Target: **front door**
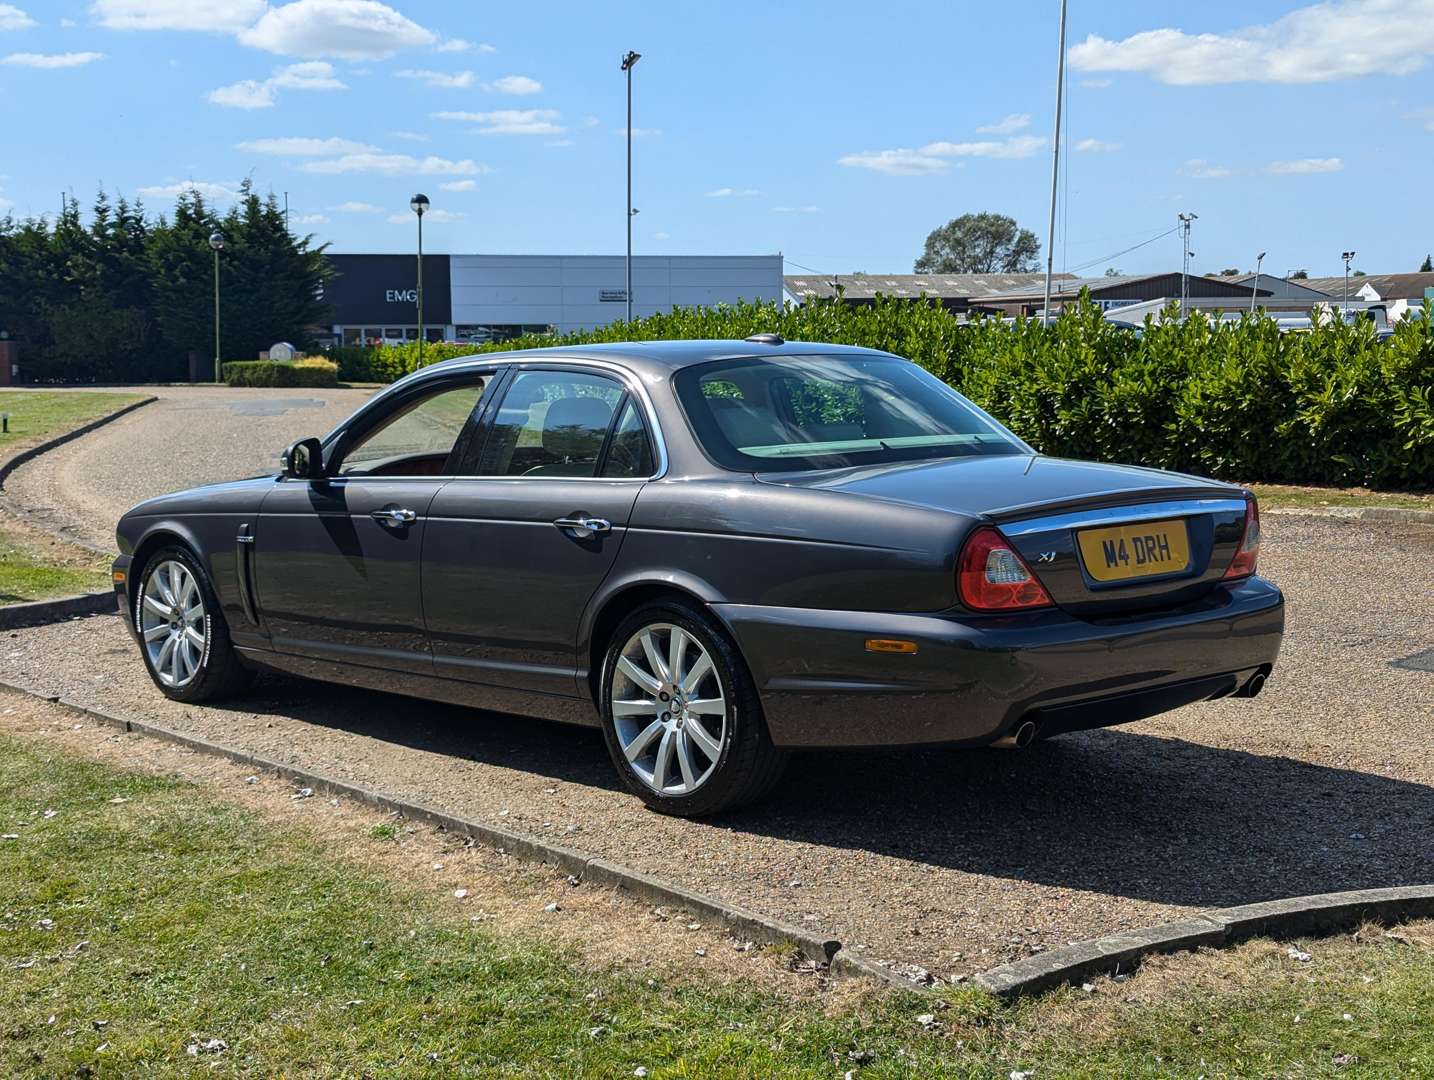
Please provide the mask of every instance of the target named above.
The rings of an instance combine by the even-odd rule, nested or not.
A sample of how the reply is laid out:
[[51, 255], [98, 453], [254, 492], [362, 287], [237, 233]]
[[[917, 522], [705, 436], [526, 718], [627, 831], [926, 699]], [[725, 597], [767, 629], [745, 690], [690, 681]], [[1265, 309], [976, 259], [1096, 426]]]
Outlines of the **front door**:
[[449, 461], [468, 431], [488, 379], [480, 374], [379, 402], [330, 444], [326, 456], [326, 478], [313, 481], [290, 479], [277, 484], [261, 505], [254, 543], [257, 600], [273, 650], [322, 659], [425, 674], [433, 672], [421, 604], [421, 551], [432, 500], [449, 476]]
[[642, 406], [617, 377], [587, 369], [554, 367], [517, 369], [504, 389], [485, 442], [466, 471], [441, 489], [431, 505], [424, 539], [423, 601], [437, 674], [470, 682], [570, 696], [578, 695], [576, 640], [584, 608], [613, 565], [639, 490], [654, 471], [654, 455]]

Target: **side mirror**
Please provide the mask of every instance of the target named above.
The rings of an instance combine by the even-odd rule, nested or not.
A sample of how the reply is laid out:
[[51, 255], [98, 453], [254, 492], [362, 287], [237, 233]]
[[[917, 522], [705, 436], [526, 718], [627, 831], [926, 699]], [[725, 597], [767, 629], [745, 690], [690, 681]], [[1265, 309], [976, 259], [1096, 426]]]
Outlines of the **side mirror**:
[[322, 479], [324, 475], [323, 466], [322, 446], [319, 440], [311, 437], [299, 440], [285, 449], [281, 456], [284, 476], [291, 478], [306, 480]]

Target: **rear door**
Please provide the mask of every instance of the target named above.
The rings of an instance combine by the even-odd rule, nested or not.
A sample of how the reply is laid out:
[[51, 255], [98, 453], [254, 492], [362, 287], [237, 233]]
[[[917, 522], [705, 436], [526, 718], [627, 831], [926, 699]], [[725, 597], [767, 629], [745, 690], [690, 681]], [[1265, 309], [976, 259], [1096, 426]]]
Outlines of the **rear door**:
[[603, 370], [555, 365], [516, 368], [500, 389], [485, 428], [484, 446], [473, 454], [460, 476], [443, 486], [431, 504], [423, 548], [423, 606], [437, 674], [463, 681], [570, 696], [578, 695], [576, 640], [582, 612], [617, 557], [638, 492], [655, 471], [654, 445], [644, 404], [622, 376]]

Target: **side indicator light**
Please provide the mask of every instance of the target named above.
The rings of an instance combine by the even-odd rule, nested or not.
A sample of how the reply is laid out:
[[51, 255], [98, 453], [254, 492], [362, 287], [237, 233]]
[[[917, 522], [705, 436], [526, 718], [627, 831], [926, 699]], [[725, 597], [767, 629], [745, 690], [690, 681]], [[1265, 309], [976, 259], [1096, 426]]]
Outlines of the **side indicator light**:
[[866, 651], [877, 653], [916, 654], [919, 646], [914, 641], [894, 639], [866, 639], [865, 644]]
[[126, 572], [122, 570], [116, 570], [112, 572], [113, 581], [116, 583], [124, 583], [126, 580]]

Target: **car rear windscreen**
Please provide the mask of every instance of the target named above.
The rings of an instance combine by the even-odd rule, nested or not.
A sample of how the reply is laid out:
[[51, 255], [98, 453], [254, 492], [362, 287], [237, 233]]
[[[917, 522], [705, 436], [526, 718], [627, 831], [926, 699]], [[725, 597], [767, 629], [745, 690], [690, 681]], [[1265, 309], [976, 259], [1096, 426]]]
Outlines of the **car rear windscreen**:
[[677, 394], [705, 451], [716, 463], [733, 470], [759, 472], [821, 469], [947, 457], [1030, 453], [1027, 447], [979, 409], [918, 365], [892, 356], [801, 355], [722, 360], [683, 369], [674, 376]]

